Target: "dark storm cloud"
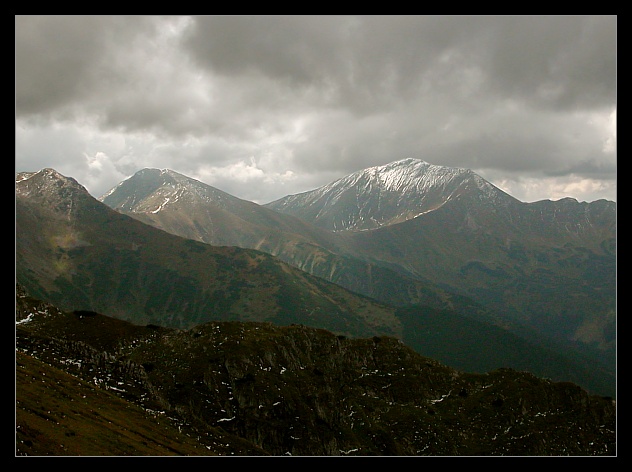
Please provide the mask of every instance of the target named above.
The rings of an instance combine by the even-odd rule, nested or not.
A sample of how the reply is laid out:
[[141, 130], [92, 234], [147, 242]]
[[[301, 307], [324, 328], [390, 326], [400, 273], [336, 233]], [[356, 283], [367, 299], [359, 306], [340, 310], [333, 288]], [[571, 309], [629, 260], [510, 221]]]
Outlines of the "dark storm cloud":
[[[142, 17], [86, 16], [16, 16], [15, 22], [16, 112], [17, 117], [50, 113], [75, 105], [79, 106], [108, 84], [119, 87], [123, 81], [121, 73], [105, 61], [117, 48], [134, 41], [134, 37], [141, 35], [151, 27], [151, 22]], [[117, 80], [113, 74], [119, 75]]]
[[168, 40], [170, 17], [114, 16], [17, 16], [16, 21], [16, 117], [38, 121], [49, 120], [92, 122], [104, 128], [155, 133], [183, 134], [196, 131], [198, 126], [190, 110], [205, 103], [196, 94], [195, 79], [177, 68], [179, 64], [168, 55], [175, 54]]
[[[435, 164], [476, 169], [512, 182], [519, 182], [518, 174], [555, 179], [563, 177], [584, 179], [581, 188], [589, 188], [586, 179], [604, 179], [590, 188], [612, 189], [616, 175], [616, 16], [27, 16], [16, 16], [16, 75], [17, 163], [45, 164], [48, 155], [56, 166], [65, 154], [69, 169], [81, 169], [101, 191], [116, 183], [111, 180], [140, 167], [170, 167], [235, 191], [241, 197], [265, 201], [282, 196], [274, 192], [298, 192], [359, 169], [413, 156]], [[533, 185], [545, 193], [548, 184]]]
[[[313, 109], [324, 108], [327, 119], [312, 124], [311, 132], [321, 140], [318, 148], [313, 148], [310, 140], [295, 147], [310, 156], [296, 164], [312, 171], [319, 165], [350, 171], [383, 161], [389, 134], [398, 134], [400, 155], [420, 154], [429, 161], [448, 165], [496, 167], [508, 170], [545, 169], [559, 150], [554, 130], [542, 122], [529, 123], [530, 118], [519, 113], [506, 115], [502, 121], [494, 120], [498, 110], [513, 102], [529, 115], [538, 110], [561, 111], [611, 108], [616, 101], [616, 17], [384, 17], [198, 17], [185, 44], [201, 66], [225, 75], [260, 76], [287, 83], [298, 97], [308, 100]], [[434, 134], [437, 125], [450, 120], [449, 112], [456, 116], [465, 130], [462, 141], [452, 132], [446, 141]], [[480, 122], [488, 122], [494, 128], [482, 129]], [[542, 125], [549, 128], [531, 130]], [[554, 115], [547, 119], [558, 121]]]
[[225, 75], [262, 76], [285, 83], [303, 95], [312, 107], [347, 108], [354, 113], [365, 114], [386, 107], [396, 106], [397, 102], [416, 92], [426, 78], [426, 73], [441, 60], [440, 55], [451, 46], [461, 44], [471, 27], [463, 27], [450, 30], [443, 17], [351, 17], [347, 16], [267, 17], [197, 17], [185, 44], [199, 63], [213, 72]]
[[85, 82], [90, 76], [94, 59], [102, 54], [103, 45], [99, 36], [99, 27], [101, 23], [98, 19], [88, 18], [80, 23], [68, 17], [58, 17], [52, 21], [47, 17], [31, 17], [17, 16], [15, 25], [16, 37], [15, 63], [16, 69], [16, 112], [18, 117], [47, 112], [66, 105], [87, 93]]
[[527, 17], [509, 18], [496, 22], [497, 34], [493, 41], [489, 41], [490, 72], [489, 76], [493, 85], [497, 85], [504, 94], [519, 97], [538, 106], [564, 109], [583, 108], [600, 108], [616, 102], [616, 49], [617, 27], [616, 16], [578, 16], [566, 17], [552, 16], [547, 17]]
[[616, 18], [611, 16], [597, 17], [558, 17], [416, 16], [356, 17], [320, 16], [289, 17], [198, 17], [185, 44], [200, 63], [216, 72], [229, 75], [257, 73], [299, 86], [319, 88], [324, 102], [333, 106], [354, 105], [360, 107], [363, 101], [383, 105], [392, 99], [406, 99], [412, 94], [451, 90], [455, 83], [467, 86], [468, 72], [475, 70], [480, 77], [474, 91], [478, 93], [497, 94], [502, 98], [519, 98], [537, 106], [566, 108], [574, 106], [602, 107], [611, 105], [615, 99], [616, 35]]

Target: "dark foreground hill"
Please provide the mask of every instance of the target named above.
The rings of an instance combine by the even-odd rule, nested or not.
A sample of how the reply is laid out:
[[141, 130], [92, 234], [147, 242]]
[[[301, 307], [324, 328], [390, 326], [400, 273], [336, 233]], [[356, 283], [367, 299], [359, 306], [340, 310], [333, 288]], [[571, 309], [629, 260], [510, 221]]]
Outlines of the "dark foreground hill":
[[280, 327], [260, 322], [210, 322], [185, 330], [138, 325], [90, 312], [67, 312], [29, 297], [18, 287], [16, 302], [16, 455], [288, 455], [331, 456], [348, 455], [436, 455], [575, 456], [616, 455], [616, 405], [612, 399], [591, 395], [573, 383], [552, 381], [508, 368], [481, 374], [464, 373], [418, 354], [391, 336], [351, 339], [320, 329], [297, 325]]

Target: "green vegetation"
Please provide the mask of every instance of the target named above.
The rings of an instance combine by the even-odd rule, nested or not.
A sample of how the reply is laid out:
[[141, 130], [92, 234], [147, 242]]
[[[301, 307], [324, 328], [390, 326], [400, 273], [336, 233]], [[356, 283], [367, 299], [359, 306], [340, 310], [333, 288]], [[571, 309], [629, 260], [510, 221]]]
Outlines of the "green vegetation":
[[495, 326], [472, 319], [451, 311], [433, 309], [429, 307], [419, 306], [399, 309], [396, 314], [403, 322], [404, 342], [422, 355], [437, 359], [453, 367], [469, 372], [484, 372], [504, 366], [527, 371], [556, 381], [569, 380], [580, 384], [593, 393], [614, 397], [616, 393], [614, 378], [608, 374], [606, 362], [601, 372], [595, 365], [589, 365], [588, 356], [575, 349], [569, 349], [561, 355], [553, 344], [543, 344], [540, 337], [529, 341], [527, 337], [520, 337]]

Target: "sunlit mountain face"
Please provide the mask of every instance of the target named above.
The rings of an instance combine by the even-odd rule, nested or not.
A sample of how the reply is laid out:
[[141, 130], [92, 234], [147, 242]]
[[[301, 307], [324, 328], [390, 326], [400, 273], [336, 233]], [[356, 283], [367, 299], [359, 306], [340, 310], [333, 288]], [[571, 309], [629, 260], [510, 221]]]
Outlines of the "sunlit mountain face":
[[405, 159], [385, 165], [372, 167], [354, 173], [312, 191], [285, 197], [265, 205], [278, 211], [300, 217], [318, 226], [334, 231], [374, 229], [402, 222], [438, 208], [451, 199], [465, 192], [477, 192], [485, 200], [501, 205], [512, 198], [471, 171], [433, 165], [419, 159]]

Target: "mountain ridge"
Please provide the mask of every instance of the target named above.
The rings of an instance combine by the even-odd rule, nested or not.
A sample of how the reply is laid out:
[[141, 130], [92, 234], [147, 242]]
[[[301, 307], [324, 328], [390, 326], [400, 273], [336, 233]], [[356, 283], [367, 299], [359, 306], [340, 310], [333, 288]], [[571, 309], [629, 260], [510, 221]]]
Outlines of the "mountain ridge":
[[418, 159], [408, 158], [378, 166], [370, 167], [353, 173], [313, 190], [281, 198], [265, 205], [278, 211], [303, 218], [318, 226], [334, 231], [358, 231], [378, 228], [402, 222], [441, 207], [445, 202], [461, 193], [475, 189], [496, 205], [503, 204], [505, 200], [517, 200], [491, 184], [470, 170], [433, 165]]
[[396, 339], [385, 336], [351, 340], [324, 330], [299, 325], [277, 326], [267, 323], [229, 321], [204, 323], [185, 330], [148, 325], [140, 326], [93, 312], [67, 312], [31, 297], [20, 285], [16, 285], [16, 455], [40, 456], [217, 455], [260, 456], [616, 456], [616, 402], [611, 398], [594, 396], [570, 382], [555, 382], [511, 369], [501, 369], [479, 374], [468, 374], [416, 353]]
[[[311, 313], [313, 320], [319, 319], [334, 331], [344, 332], [349, 326], [369, 332], [374, 309], [380, 312], [376, 322], [392, 324], [385, 330], [398, 329], [392, 310], [290, 266], [261, 251], [224, 246], [212, 246], [175, 236], [113, 210], [92, 197], [82, 186], [58, 173], [42, 172], [23, 180], [19, 174], [16, 189], [16, 276], [35, 296], [60, 305], [62, 309], [86, 309], [143, 323], [159, 322], [176, 327], [186, 327], [204, 320], [231, 317], [238, 319], [281, 319], [291, 322], [295, 316]], [[349, 304], [363, 304], [366, 309], [357, 316]], [[296, 293], [288, 293], [290, 285]]]
[[[227, 244], [264, 250], [303, 270], [389, 304], [427, 303], [429, 299], [423, 296], [424, 286], [467, 297], [500, 313], [506, 312], [505, 323], [532, 324], [531, 318], [547, 307], [548, 301], [537, 302], [543, 279], [554, 285], [572, 286], [573, 297], [589, 302], [583, 309], [580, 302], [574, 306], [583, 314], [590, 305], [600, 317], [609, 321], [604, 325], [590, 317], [567, 326], [558, 335], [567, 340], [578, 339], [610, 350], [612, 325], [614, 274], [611, 269], [616, 263], [616, 203], [604, 200], [587, 203], [568, 198], [530, 203], [521, 202], [495, 187], [470, 170], [434, 166], [418, 159], [404, 159], [356, 172], [310, 192], [297, 195], [312, 199], [292, 200], [293, 211], [286, 205], [251, 205], [248, 211], [231, 209], [217, 216], [190, 221], [184, 216], [199, 211], [183, 206], [181, 211], [129, 211], [130, 215], [169, 232], [213, 244]], [[275, 223], [266, 227], [247, 225], [247, 217], [234, 221], [246, 213], [260, 215], [258, 221], [267, 220]], [[349, 223], [348, 230], [336, 231], [336, 226], [323, 224], [325, 216]], [[374, 223], [362, 228], [362, 212], [372, 216]], [[380, 291], [379, 287], [391, 284], [388, 279], [395, 280], [398, 288]], [[164, 204], [164, 196], [159, 189], [155, 209]], [[563, 316], [566, 308], [557, 306], [554, 317]], [[556, 330], [552, 316], [545, 329]], [[284, 212], [293, 219], [280, 220], [278, 215]], [[344, 213], [338, 212], [341, 201], [346, 199]], [[381, 211], [384, 219], [379, 225], [374, 224]], [[265, 213], [264, 207], [274, 208], [274, 213]], [[606, 284], [591, 274], [601, 274]], [[589, 287], [589, 280], [596, 285], [595, 291]], [[494, 284], [491, 292], [486, 284]], [[533, 305], [525, 310], [525, 302]], [[553, 305], [560, 305], [554, 296]]]
[[[463, 295], [506, 315], [517, 323], [530, 325], [563, 341], [579, 340], [608, 351], [613, 356], [614, 343], [616, 290], [616, 203], [605, 200], [582, 202], [569, 198], [526, 203], [515, 199], [470, 171], [432, 166], [420, 160], [406, 159], [359, 171], [315, 190], [278, 200], [268, 206], [348, 237], [357, 254], [376, 264], [386, 263], [401, 267], [408, 273], [425, 279], [451, 292]], [[378, 182], [390, 182], [384, 188], [402, 190], [385, 194]], [[407, 201], [407, 215], [399, 210], [400, 198]], [[442, 174], [442, 178], [425, 177], [430, 168], [432, 177]]]
[[[321, 326], [342, 334], [351, 332], [355, 335], [388, 334], [400, 336], [403, 331], [410, 331], [394, 308], [376, 305], [375, 301], [337, 290], [333, 298], [329, 286], [281, 264], [257, 251], [207, 246], [188, 239], [176, 238], [111, 209], [89, 195], [76, 181], [57, 174], [57, 183], [50, 173], [40, 173], [39, 178], [23, 180], [24, 174], [16, 177], [16, 274], [38, 296], [50, 301], [66, 303], [66, 308], [95, 310], [143, 323], [153, 323], [184, 327], [210, 318], [217, 319], [268, 320], [283, 324], [295, 322]], [[582, 372], [585, 361], [580, 358], [573, 360], [543, 352], [540, 346], [508, 341], [508, 333], [502, 333], [496, 359], [532, 358], [531, 368], [553, 378], [570, 378], [596, 391], [613, 392], [608, 375]], [[429, 310], [444, 309], [448, 306], [440, 293], [426, 293], [426, 299], [434, 303], [419, 309], [422, 316]], [[458, 305], [468, 316], [476, 318], [487, 312], [466, 300]], [[469, 361], [478, 357], [466, 346], [459, 347], [464, 340], [450, 339], [456, 352], [470, 351]], [[408, 341], [417, 345], [429, 345], [422, 337]], [[458, 365], [465, 360], [456, 356], [449, 359]], [[435, 325], [444, 333], [454, 327]], [[311, 298], [319, 293], [326, 296], [322, 298]], [[257, 279], [261, 275], [268, 277], [268, 281]], [[139, 313], [130, 318], [130, 310]], [[361, 309], [360, 318], [353, 313]], [[347, 309], [339, 309], [350, 302]]]
[[[169, 170], [143, 169], [119, 184], [99, 200], [118, 211], [169, 233], [213, 245], [227, 245], [264, 251], [299, 269], [381, 302], [399, 306], [414, 303], [434, 304], [440, 308], [455, 307], [460, 302], [442, 289], [433, 285], [421, 275], [413, 277], [400, 267], [384, 262], [377, 265], [357, 254], [345, 234], [334, 234], [291, 215], [287, 215], [254, 203], [235, 198], [205, 184]], [[161, 176], [175, 175], [185, 186], [165, 182]], [[223, 204], [215, 202], [213, 195], [222, 195]], [[170, 197], [179, 194], [179, 199]]]
[[[201, 182], [169, 169], [146, 168], [142, 169], [120, 183], [98, 199], [99, 201], [103, 201], [117, 194], [117, 190], [121, 187], [127, 185], [135, 180], [149, 184], [146, 188], [147, 193], [133, 196], [141, 200], [121, 200], [112, 202], [109, 206], [113, 206], [129, 211], [157, 212], [165, 205], [169, 204], [170, 201], [177, 202], [180, 196], [190, 197], [180, 192], [184, 189], [197, 193], [196, 196], [219, 205], [226, 200], [239, 200], [246, 202], [216, 188], [206, 185]], [[144, 202], [145, 199], [152, 196], [152, 192], [154, 187], [160, 187], [164, 189], [170, 187], [174, 190], [172, 194], [165, 192], [163, 201], [155, 209], [151, 209], [153, 202]], [[192, 184], [195, 182], [204, 185], [206, 192], [210, 195], [205, 195], [201, 192], [196, 192], [200, 187]]]

